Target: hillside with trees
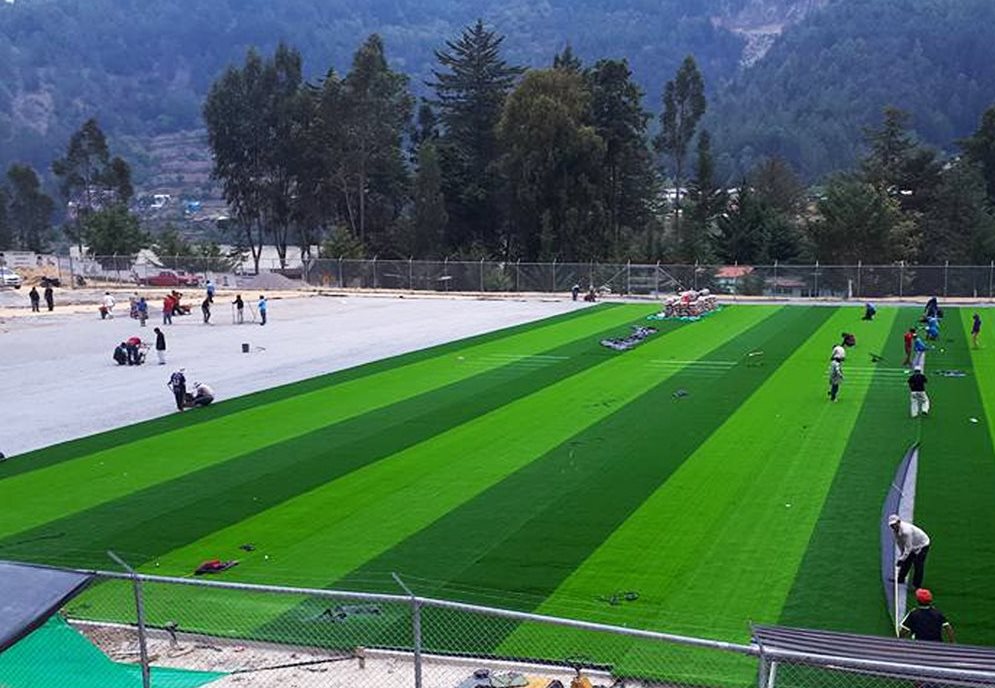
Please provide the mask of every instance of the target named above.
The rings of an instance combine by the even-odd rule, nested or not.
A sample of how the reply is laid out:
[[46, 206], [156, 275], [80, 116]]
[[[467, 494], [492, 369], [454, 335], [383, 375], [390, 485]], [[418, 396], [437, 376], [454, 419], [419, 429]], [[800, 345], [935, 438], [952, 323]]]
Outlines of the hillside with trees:
[[[763, 30], [783, 34], [758, 61], [716, 78], [716, 52], [686, 53], [644, 87], [633, 58], [590, 57], [570, 41], [540, 61], [521, 58], [524, 44], [550, 27], [537, 19], [531, 32], [511, 35], [478, 18], [433, 41], [428, 60], [411, 70], [410, 55], [379, 33], [351, 36], [349, 58], [314, 60], [298, 43], [280, 41], [266, 50], [239, 33], [247, 48], [202, 85], [194, 85], [191, 52], [167, 54], [168, 39], [152, 40], [134, 68], [112, 58], [113, 40], [96, 51], [107, 62], [98, 69], [65, 66], [77, 97], [39, 119], [22, 118], [27, 93], [56, 95], [64, 73], [24, 66], [47, 50], [52, 65], [70, 57], [64, 44], [38, 44], [47, 30], [31, 22], [45, 12], [86, 14], [80, 5], [37, 0], [0, 5], [0, 14], [22, 33], [24, 49], [6, 45], [8, 110], [3, 111], [8, 128], [30, 123], [53, 150], [38, 163], [11, 162], [0, 185], [0, 249], [41, 250], [66, 243], [127, 256], [148, 245], [169, 245], [174, 255], [214, 255], [223, 241], [258, 259], [262, 244], [274, 244], [282, 262], [296, 248], [303, 256], [365, 256], [511, 260], [728, 262], [981, 262], [995, 259], [995, 86], [981, 48], [995, 23], [971, 23], [995, 11], [976, 0], [804, 0], [719, 0], [697, 6], [725, 14], [706, 17], [709, 33], [741, 44], [748, 18], [773, 22]], [[162, 90], [186, 84], [197, 107], [188, 124], [201, 123], [203, 134], [160, 136], [171, 177], [181, 178], [184, 161], [197, 165], [196, 181], [220, 194], [210, 226], [167, 226], [135, 192], [150, 161], [128, 149], [129, 126], [159, 126], [149, 119], [128, 120], [147, 98], [149, 111], [169, 112]], [[305, 22], [318, 36], [334, 21], [319, 10], [290, 3], [257, 6], [277, 35], [281, 21]], [[74, 121], [100, 87], [107, 89], [100, 117]], [[220, 61], [230, 47], [216, 40], [196, 55], [202, 63]], [[587, 0], [569, 10], [591, 22], [598, 11], [620, 10]], [[13, 156], [32, 139], [10, 134], [0, 156]], [[210, 8], [228, 21], [243, 15], [221, 3]], [[131, 50], [132, 31], [114, 32], [121, 50]], [[151, 16], [193, 4], [175, 1], [149, 11]], [[134, 33], [163, 27], [143, 15]], [[124, 86], [142, 75], [148, 88], [130, 91]], [[926, 27], [950, 32], [943, 46]], [[178, 60], [185, 60], [187, 79], [177, 78]], [[245, 28], [236, 21], [224, 25], [236, 34]], [[431, 4], [409, 10], [420, 19]], [[172, 72], [169, 88], [155, 79]], [[666, 24], [672, 31], [690, 16]]]
[[766, 156], [782, 156], [813, 181], [828, 172], [849, 168], [863, 151], [860, 132], [875, 122], [883, 108], [893, 105], [909, 113], [921, 140], [943, 150], [956, 151], [956, 142], [976, 129], [982, 113], [995, 101], [995, 63], [990, 56], [995, 39], [995, 4], [987, 0], [835, 0], [820, 11], [811, 13], [804, 21], [787, 29], [764, 57], [719, 93], [709, 121], [720, 153], [718, 165], [725, 174], [741, 173]]
[[640, 83], [652, 94], [659, 89], [660, 75], [672, 72], [687, 53], [695, 54], [707, 77], [717, 81], [731, 77], [742, 54], [743, 38], [712, 23], [711, 16], [724, 13], [732, 16], [752, 0], [628, 0], [619, 3], [602, 0], [517, 0], [496, 4], [478, 0], [369, 0], [365, 2], [294, 0], [164, 0], [152, 3], [141, 0], [20, 0], [0, 4], [0, 166], [19, 159], [43, 168], [55, 157], [62, 143], [85, 119], [96, 116], [114, 141], [124, 136], [149, 136], [203, 127], [200, 108], [209, 88], [229, 64], [240, 61], [250, 47], [269, 53], [282, 41], [295, 46], [305, 58], [307, 80], [321, 77], [329, 68], [346, 71], [358, 38], [377, 32], [390, 48], [391, 67], [407, 75], [416, 94], [426, 93], [435, 65], [434, 51], [479, 17], [506, 36], [507, 57], [518, 65], [543, 66], [568, 43], [586, 59], [627, 56]]
[[389, 48], [392, 68], [407, 76], [414, 96], [430, 93], [437, 49], [477, 18], [506, 37], [504, 48], [509, 62], [529, 68], [545, 67], [565, 46], [586, 62], [625, 59], [650, 111], [660, 109], [663, 83], [688, 53], [694, 55], [714, 105], [706, 121], [716, 156], [716, 173], [726, 181], [743, 174], [764, 157], [777, 155], [791, 162], [808, 181], [852, 164], [861, 152], [860, 132], [889, 104], [909, 111], [923, 140], [946, 151], [971, 131], [995, 94], [995, 62], [988, 58], [995, 34], [995, 4], [984, 0], [579, 0], [513, 1], [496, 5], [479, 0], [372, 0], [365, 3], [250, 0], [164, 0], [153, 4], [131, 0], [20, 0], [0, 4], [0, 167], [19, 160], [45, 170], [66, 138], [87, 118], [98, 117], [111, 139], [131, 146], [138, 182], [158, 174], [154, 164], [143, 164], [142, 142], [154, 136], [201, 129], [201, 104], [214, 80], [251, 47], [270, 52], [282, 41], [297, 48], [304, 59], [306, 81], [320, 78], [328, 69], [347, 70], [357, 37], [377, 33]]

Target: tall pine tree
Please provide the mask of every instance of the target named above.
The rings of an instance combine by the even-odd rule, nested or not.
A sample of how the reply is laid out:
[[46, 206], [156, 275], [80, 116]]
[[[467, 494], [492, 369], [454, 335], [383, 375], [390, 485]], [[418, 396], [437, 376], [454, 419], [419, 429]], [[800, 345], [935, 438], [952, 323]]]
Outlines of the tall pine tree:
[[111, 157], [107, 140], [97, 121], [91, 117], [71, 137], [64, 157], [53, 162], [52, 170], [59, 183], [59, 188], [63, 199], [72, 210], [73, 221], [65, 227], [66, 235], [82, 249], [83, 239], [83, 225], [87, 216], [102, 209], [118, 205], [126, 205], [133, 194], [130, 167], [121, 157]]
[[689, 193], [685, 228], [678, 245], [678, 259], [690, 263], [708, 263], [714, 258], [714, 240], [716, 218], [726, 209], [727, 197], [724, 189], [717, 187], [715, 180], [714, 163], [711, 150], [711, 139], [708, 131], [703, 130], [698, 136], [696, 169], [695, 174], [688, 186]]
[[421, 143], [418, 153], [418, 167], [414, 182], [413, 200], [414, 204], [414, 212], [412, 244], [412, 254], [420, 258], [427, 258], [439, 255], [442, 250], [446, 227], [448, 219], [442, 187], [441, 170], [439, 166], [438, 153], [432, 140], [426, 140]]
[[626, 60], [600, 60], [584, 74], [591, 97], [591, 117], [593, 126], [605, 144], [603, 188], [603, 204], [607, 212], [610, 238], [618, 254], [623, 234], [644, 229], [650, 223], [654, 200], [658, 192], [658, 180], [647, 141], [647, 126], [651, 116], [641, 108], [642, 92], [632, 79], [632, 74]]
[[684, 59], [673, 80], [666, 82], [663, 95], [663, 109], [660, 115], [660, 131], [655, 142], [657, 151], [671, 159], [674, 184], [676, 190], [674, 198], [674, 222], [679, 245], [686, 242], [681, 234], [682, 197], [686, 162], [689, 147], [695, 135], [699, 121], [705, 112], [707, 104], [704, 92], [704, 82], [693, 57], [689, 55]]
[[13, 244], [20, 249], [39, 253], [47, 250], [51, 239], [51, 220], [55, 207], [53, 200], [42, 191], [40, 181], [34, 169], [28, 165], [14, 164], [6, 171], [10, 189], [10, 198], [8, 212], [10, 225], [13, 230]]
[[7, 250], [13, 248], [13, 239], [12, 232], [8, 216], [8, 193], [5, 187], [0, 184], [0, 251]]
[[494, 250], [500, 245], [503, 211], [499, 198], [501, 179], [496, 166], [500, 153], [495, 133], [505, 100], [523, 69], [508, 64], [501, 56], [503, 37], [487, 29], [479, 19], [474, 26], [466, 28], [456, 40], [447, 41], [446, 49], [435, 52], [439, 67], [434, 73], [435, 105], [438, 111], [442, 132], [438, 145], [449, 218], [448, 244], [454, 249], [476, 242]]
[[602, 258], [608, 250], [601, 190], [605, 144], [590, 123], [590, 96], [581, 75], [573, 71], [549, 69], [530, 71], [508, 99], [499, 128], [500, 138], [506, 153], [502, 160], [512, 199], [511, 227], [516, 255], [526, 259], [593, 260]]
[[986, 185], [987, 194], [990, 201], [995, 205], [995, 104], [984, 113], [981, 123], [974, 134], [961, 142], [961, 146], [969, 159], [979, 165]]

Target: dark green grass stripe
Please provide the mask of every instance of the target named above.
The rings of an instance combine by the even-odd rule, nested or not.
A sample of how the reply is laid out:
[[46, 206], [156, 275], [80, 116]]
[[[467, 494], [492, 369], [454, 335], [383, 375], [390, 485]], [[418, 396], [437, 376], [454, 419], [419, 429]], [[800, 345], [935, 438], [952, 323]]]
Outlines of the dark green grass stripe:
[[522, 333], [535, 328], [544, 327], [589, 315], [600, 310], [620, 307], [622, 304], [600, 304], [595, 306], [403, 354], [382, 359], [350, 368], [242, 396], [216, 404], [195, 414], [171, 414], [117, 429], [43, 448], [17, 456], [15, 460], [0, 463], [0, 479], [60, 463], [159, 434], [212, 420], [258, 406], [272, 403], [327, 387], [380, 373], [393, 368], [416, 363], [467, 348]]
[[[83, 567], [104, 565], [106, 549], [115, 549], [138, 564], [179, 547], [420, 442], [605, 361], [616, 354], [598, 346], [599, 339], [629, 331], [627, 325], [599, 332], [546, 352], [563, 358], [540, 369], [510, 364], [412, 398], [172, 480], [0, 540], [0, 557]], [[685, 325], [673, 322], [660, 323], [661, 335]]]
[[[880, 546], [879, 519], [886, 494], [894, 478], [897, 465], [918, 435], [918, 423], [909, 417], [909, 393], [903, 379], [876, 374], [865, 398], [780, 618], [782, 624], [886, 635], [892, 632], [880, 576]], [[919, 311], [902, 309], [893, 323], [881, 366], [897, 367], [904, 357], [902, 335], [914, 321]], [[867, 353], [858, 347], [847, 357], [851, 364], [867, 365]]]
[[[930, 536], [932, 541], [924, 584], [934, 592], [937, 606], [947, 615], [956, 630], [959, 642], [975, 644], [995, 644], [995, 588], [992, 575], [995, 565], [995, 455], [978, 386], [992, 382], [978, 377], [973, 369], [965, 323], [971, 319], [972, 311], [967, 309], [946, 309], [940, 343], [946, 352], [928, 355], [927, 366], [932, 413], [923, 423], [919, 466], [915, 520]], [[937, 376], [936, 371], [943, 368], [969, 372], [967, 378], [946, 378]]]
[[[727, 417], [775, 371], [777, 366], [833, 313], [833, 308], [785, 308], [700, 359], [704, 363], [677, 374], [412, 537], [337, 582], [335, 587], [397, 591], [388, 574], [396, 570], [418, 581], [418, 593], [534, 609], [563, 582]], [[482, 620], [473, 631], [480, 649], [493, 649], [513, 627], [505, 622], [488, 623]], [[434, 649], [444, 649], [445, 613], [428, 609], [427, 640]], [[701, 374], [717, 361], [739, 362], [718, 378]], [[746, 364], [746, 353], [763, 348], [766, 365], [753, 367]], [[487, 592], [516, 590], [522, 597], [496, 600]], [[305, 608], [289, 613], [296, 617], [315, 613]], [[684, 388], [690, 396], [675, 399], [674, 392]]]

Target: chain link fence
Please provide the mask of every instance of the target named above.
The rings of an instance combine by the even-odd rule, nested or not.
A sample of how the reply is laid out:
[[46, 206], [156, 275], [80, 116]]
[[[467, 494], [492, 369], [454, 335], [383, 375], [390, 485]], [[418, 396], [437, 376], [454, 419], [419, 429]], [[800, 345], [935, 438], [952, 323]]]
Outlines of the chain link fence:
[[[382, 688], [540, 688], [748, 686], [813, 688], [828, 687], [907, 688], [926, 685], [995, 685], [995, 672], [932, 668], [879, 659], [871, 661], [843, 656], [830, 657], [762, 647], [755, 642], [740, 644], [558, 618], [416, 596], [397, 578], [398, 594], [375, 594], [253, 585], [195, 579], [102, 573], [87, 592], [67, 604], [57, 622], [76, 635], [82, 634], [111, 659], [149, 677], [152, 685], [194, 685], [157, 682], [164, 671], [186, 672], [191, 681], [209, 677], [211, 686], [251, 688], [371, 685]], [[48, 658], [65, 649], [51, 646], [35, 662], [22, 660], [18, 668], [23, 676], [44, 677]], [[0, 685], [58, 685], [60, 681], [22, 684], [0, 657]]]
[[715, 294], [741, 297], [851, 299], [909, 298], [928, 296], [995, 299], [995, 263], [986, 266], [860, 265], [761, 265], [757, 266], [617, 263], [546, 263], [479, 261], [437, 261], [357, 259], [309, 259], [284, 267], [272, 261], [262, 261], [258, 275], [234, 258], [167, 257], [154, 260], [115, 256], [83, 258], [58, 257], [49, 270], [67, 286], [120, 286], [180, 288], [199, 288], [209, 280], [221, 288], [274, 289], [318, 288], [448, 293], [568, 293], [575, 287], [584, 293], [591, 289], [601, 296], [658, 296], [690, 289], [709, 289]]

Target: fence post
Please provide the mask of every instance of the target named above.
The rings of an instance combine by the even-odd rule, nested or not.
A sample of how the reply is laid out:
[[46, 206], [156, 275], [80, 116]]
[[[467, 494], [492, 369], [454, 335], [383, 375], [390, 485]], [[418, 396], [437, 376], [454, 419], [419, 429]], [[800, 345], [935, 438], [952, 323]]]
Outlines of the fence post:
[[338, 274], [338, 286], [340, 289], [344, 288], [343, 273], [342, 256], [340, 255], [337, 260]]
[[760, 658], [760, 665], [758, 673], [758, 688], [774, 688], [776, 683], [777, 665], [777, 660], [769, 660], [762, 656]]
[[654, 296], [659, 298], [659, 283], [660, 263], [659, 259], [656, 263], [654, 274]]
[[989, 299], [991, 300], [993, 297], [993, 277], [995, 277], [995, 261], [990, 262], [989, 285]]
[[132, 577], [136, 607], [142, 683], [143, 688], [151, 688], [151, 682], [145, 623], [144, 607], [141, 581], [133, 569], [112, 551], [108, 551], [107, 555], [125, 570]]
[[556, 293], [556, 258], [554, 258], [552, 264], [552, 274], [551, 293]]
[[484, 258], [481, 258], [480, 263], [480, 290], [482, 293], [485, 291], [484, 278]]
[[377, 283], [377, 263], [378, 255], [375, 255], [372, 261], [373, 283], [373, 289], [375, 290], [378, 288]]
[[773, 296], [776, 298], [779, 294], [778, 272], [779, 262], [776, 258], [773, 264]]
[[819, 277], [819, 261], [817, 260], [815, 264], [814, 277], [814, 284], [815, 298], [819, 297], [818, 279]]
[[520, 258], [516, 260], [516, 268], [515, 289], [516, 292], [520, 291]]
[[903, 298], [904, 284], [904, 259], [899, 264], [899, 298]]
[[449, 277], [448, 268], [448, 261], [449, 257], [446, 255], [444, 262], [444, 277], [447, 278], [443, 280], [445, 284], [445, 291], [448, 292], [449, 290], [449, 282], [448, 275]]
[[949, 261], [945, 261], [944, 270], [944, 275], [943, 296], [947, 298], [948, 286], [948, 279]]
[[699, 266], [699, 262], [696, 258], [693, 268], [692, 266], [693, 273], [692, 282], [692, 287], [696, 292], [698, 289], [698, 280]]
[[861, 291], [861, 279], [862, 261], [858, 260], [857, 268], [856, 283], [856, 291], [855, 295], [859, 300]]
[[395, 581], [410, 598], [412, 606], [412, 631], [414, 667], [414, 688], [422, 688], [422, 660], [421, 656], [422, 646], [421, 618], [420, 611], [420, 603], [418, 599], [410, 589], [406, 586], [397, 573], [391, 573], [392, 576]]
[[76, 287], [76, 283], [74, 267], [74, 263], [71, 251], [69, 257], [69, 270], [70, 288], [75, 289]]
[[589, 263], [589, 288], [594, 288], [594, 276], [593, 259]]
[[631, 259], [627, 260], [626, 269], [626, 289], [625, 293], [627, 296], [631, 294]]

